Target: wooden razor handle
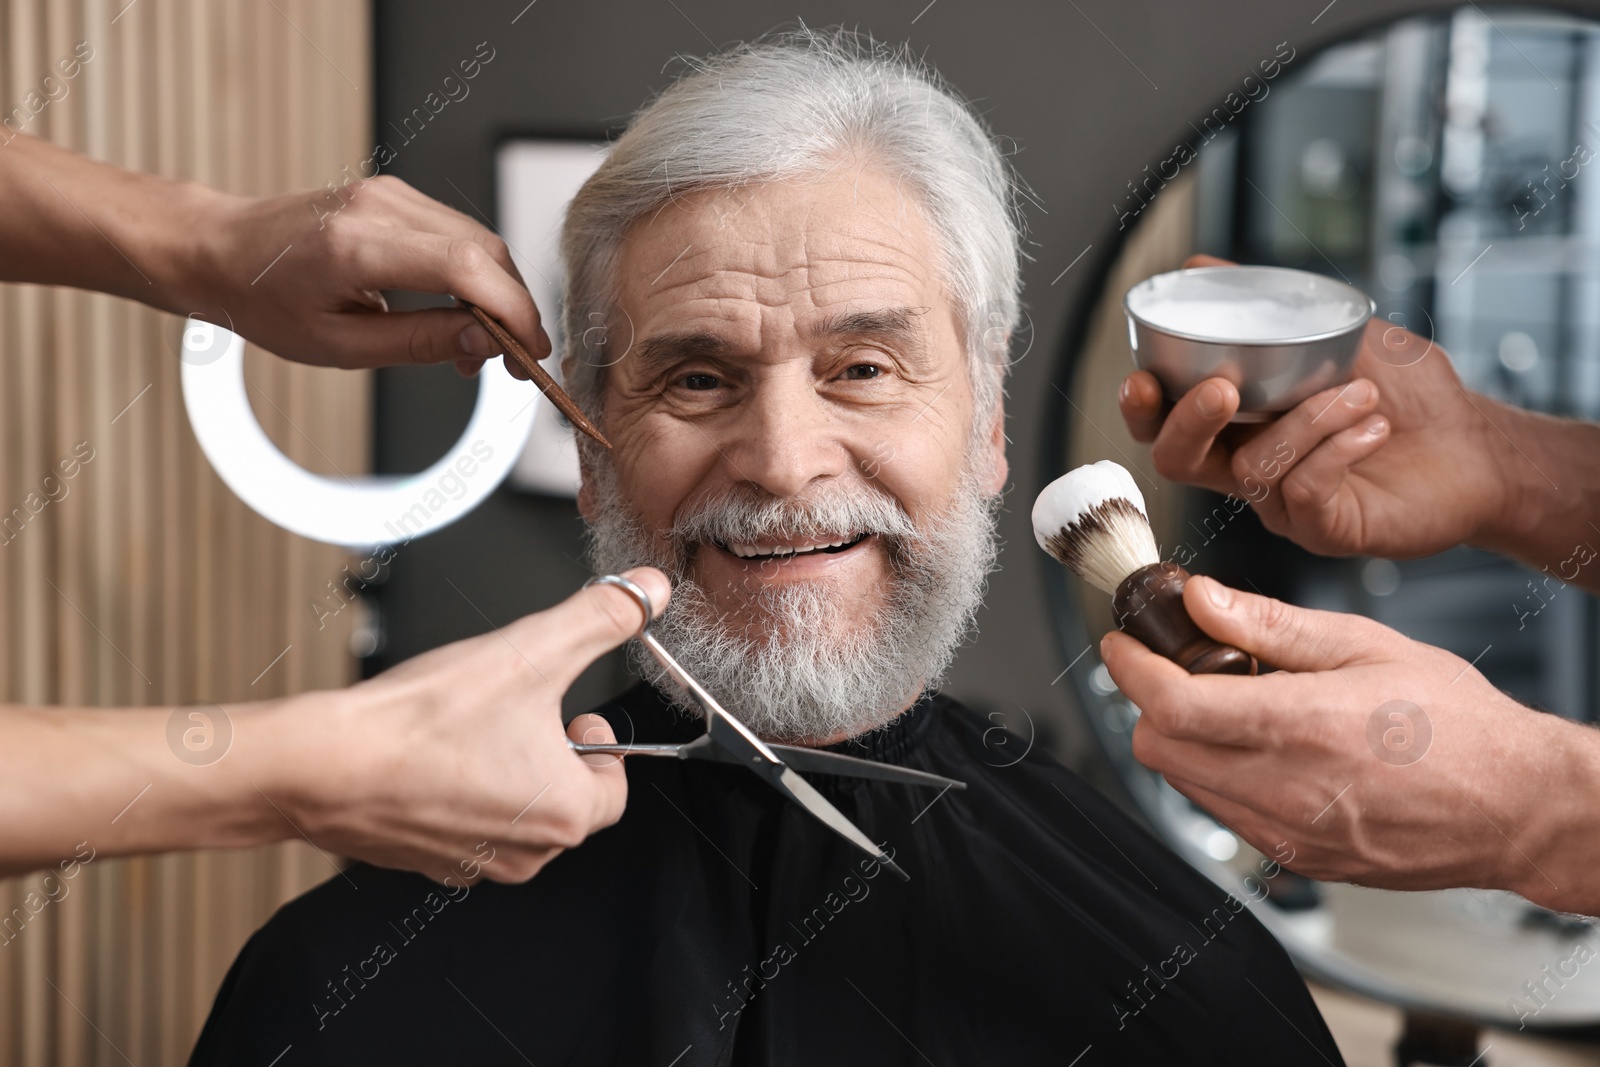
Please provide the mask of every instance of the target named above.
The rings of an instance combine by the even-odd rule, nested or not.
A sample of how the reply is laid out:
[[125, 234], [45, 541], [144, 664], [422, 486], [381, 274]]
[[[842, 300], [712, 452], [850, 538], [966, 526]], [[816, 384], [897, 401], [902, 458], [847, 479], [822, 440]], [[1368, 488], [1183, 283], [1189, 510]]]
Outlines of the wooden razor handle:
[[1193, 674], [1225, 674], [1256, 675], [1258, 663], [1253, 656], [1237, 648], [1219, 643], [1202, 632], [1190, 618], [1182, 599], [1184, 584], [1192, 576], [1181, 567], [1169, 562], [1149, 564], [1130, 574], [1118, 587], [1113, 596], [1113, 607], [1119, 628], [1137, 638], [1154, 651], [1172, 660]]

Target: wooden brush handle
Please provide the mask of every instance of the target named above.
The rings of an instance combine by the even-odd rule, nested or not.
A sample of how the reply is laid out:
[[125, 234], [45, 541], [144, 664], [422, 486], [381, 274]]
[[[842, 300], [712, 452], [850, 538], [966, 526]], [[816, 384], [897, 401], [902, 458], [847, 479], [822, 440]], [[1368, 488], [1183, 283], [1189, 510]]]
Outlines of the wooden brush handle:
[[532, 381], [577, 429], [609, 450], [612, 446], [595, 424], [587, 418], [578, 406], [553, 378], [498, 321], [477, 305], [462, 301], [462, 305], [470, 311], [501, 348], [506, 359], [516, 361], [530, 376]]
[[1182, 592], [1190, 574], [1177, 564], [1164, 562], [1145, 566], [1129, 575], [1119, 586], [1113, 596], [1113, 606], [1119, 628], [1140, 640], [1152, 650], [1172, 660], [1193, 674], [1229, 674], [1252, 675], [1257, 674], [1257, 662], [1253, 656], [1237, 648], [1219, 643], [1202, 632], [1191, 619], [1183, 603]]

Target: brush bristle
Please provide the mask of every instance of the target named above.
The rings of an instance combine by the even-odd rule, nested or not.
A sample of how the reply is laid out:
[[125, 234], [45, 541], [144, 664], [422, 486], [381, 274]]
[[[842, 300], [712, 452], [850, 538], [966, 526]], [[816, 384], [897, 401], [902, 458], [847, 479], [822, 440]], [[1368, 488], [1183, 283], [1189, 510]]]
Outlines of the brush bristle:
[[1091, 505], [1074, 521], [1054, 533], [1040, 537], [1041, 543], [1052, 556], [1085, 581], [1108, 594], [1113, 594], [1126, 577], [1142, 567], [1159, 562], [1159, 552], [1149, 523], [1143, 512], [1129, 500], [1116, 497]]
[[1130, 472], [1113, 461], [1104, 460], [1078, 467], [1050, 483], [1037, 497], [1031, 514], [1037, 541], [1051, 555], [1085, 581], [1112, 595], [1126, 577], [1143, 566], [1159, 562], [1158, 550], [1148, 520], [1143, 498]]

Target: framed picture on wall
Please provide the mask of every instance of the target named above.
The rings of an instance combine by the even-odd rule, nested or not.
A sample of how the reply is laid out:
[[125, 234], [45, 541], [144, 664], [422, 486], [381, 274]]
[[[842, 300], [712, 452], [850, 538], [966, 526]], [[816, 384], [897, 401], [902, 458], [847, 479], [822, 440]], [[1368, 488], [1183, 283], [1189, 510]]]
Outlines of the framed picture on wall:
[[[565, 342], [560, 330], [562, 279], [558, 237], [567, 204], [604, 159], [609, 148], [601, 138], [572, 138], [513, 136], [501, 141], [496, 150], [496, 211], [502, 235], [542, 315], [543, 322], [553, 344], [553, 355], [543, 365], [560, 381], [559, 365]], [[566, 498], [575, 498], [579, 479], [573, 426], [540, 394], [532, 401], [540, 407], [524, 450], [505, 483], [519, 490]]]

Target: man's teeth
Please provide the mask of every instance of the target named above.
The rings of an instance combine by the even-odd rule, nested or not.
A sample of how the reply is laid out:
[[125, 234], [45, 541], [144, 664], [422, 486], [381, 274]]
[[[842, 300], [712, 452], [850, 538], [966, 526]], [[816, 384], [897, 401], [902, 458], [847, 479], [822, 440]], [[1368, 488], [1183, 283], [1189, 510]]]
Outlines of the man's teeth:
[[799, 547], [780, 545], [762, 545], [731, 542], [726, 546], [731, 553], [741, 558], [752, 558], [768, 556], [776, 556], [783, 557], [817, 552], [849, 545], [860, 539], [860, 535], [831, 542]]

